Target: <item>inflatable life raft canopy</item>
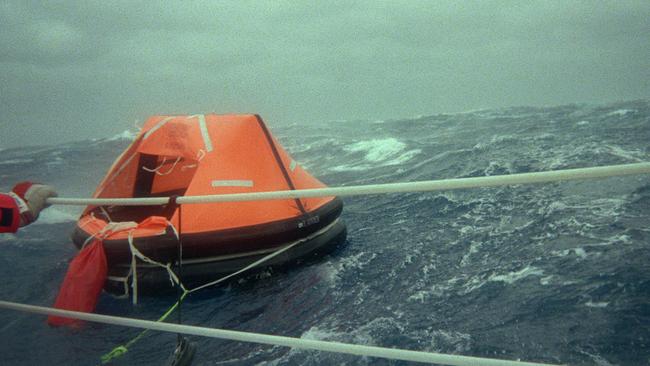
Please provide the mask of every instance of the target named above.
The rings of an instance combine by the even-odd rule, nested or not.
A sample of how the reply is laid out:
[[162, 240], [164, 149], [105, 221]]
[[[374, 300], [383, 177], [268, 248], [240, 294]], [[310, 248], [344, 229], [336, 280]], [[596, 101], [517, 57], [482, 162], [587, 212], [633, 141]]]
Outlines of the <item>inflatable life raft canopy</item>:
[[[223, 115], [207, 114], [186, 116], [154, 116], [147, 121], [134, 141], [116, 160], [94, 193], [94, 198], [123, 198], [228, 194], [318, 188], [327, 187], [295, 162], [271, 134], [259, 115]], [[73, 237], [74, 244], [81, 248], [89, 237], [104, 233], [109, 223], [122, 222], [143, 223], [141, 230], [118, 232], [103, 240], [111, 276], [117, 265], [128, 265], [131, 261], [131, 253], [127, 239], [133, 236], [137, 248], [147, 256], [162, 263], [176, 260], [178, 241], [168, 229], [166, 235], [160, 236], [159, 229], [147, 229], [147, 220], [164, 217], [177, 228], [183, 238], [183, 259], [217, 260], [219, 256], [257, 252], [277, 248], [290, 241], [303, 238], [325, 229], [337, 219], [342, 210], [342, 201], [335, 197], [309, 198], [237, 202], [220, 202], [161, 206], [88, 206], [78, 221]], [[181, 209], [182, 224], [179, 228], [179, 209]]]
[[[220, 115], [208, 114], [188, 116], [156, 116], [149, 118], [132, 144], [115, 162], [94, 193], [94, 198], [118, 198], [224, 194], [318, 188], [326, 187], [296, 163], [276, 140], [258, 115]], [[199, 204], [184, 205], [182, 215], [183, 223], [182, 232], [186, 234], [215, 231], [250, 226], [293, 218], [311, 212], [332, 201], [335, 197], [319, 197], [315, 198]], [[177, 222], [178, 208], [159, 206], [124, 206], [111, 208], [111, 220], [139, 222], [151, 216], [165, 216], [172, 222]], [[82, 217], [94, 210], [96, 206], [88, 206]]]

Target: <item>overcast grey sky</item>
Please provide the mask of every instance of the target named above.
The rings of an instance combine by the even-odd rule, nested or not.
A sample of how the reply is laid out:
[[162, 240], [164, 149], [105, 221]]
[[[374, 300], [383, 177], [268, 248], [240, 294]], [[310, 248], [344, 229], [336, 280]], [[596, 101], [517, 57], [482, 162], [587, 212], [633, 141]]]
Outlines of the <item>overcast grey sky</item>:
[[650, 1], [339, 1], [145, 1], [75, 1], [53, 2], [0, 0], [0, 147], [50, 143], [94, 137], [106, 137], [131, 127], [151, 114], [252, 112], [261, 114], [271, 125], [347, 119], [383, 119], [517, 105], [552, 105], [579, 102], [600, 103], [650, 97]]

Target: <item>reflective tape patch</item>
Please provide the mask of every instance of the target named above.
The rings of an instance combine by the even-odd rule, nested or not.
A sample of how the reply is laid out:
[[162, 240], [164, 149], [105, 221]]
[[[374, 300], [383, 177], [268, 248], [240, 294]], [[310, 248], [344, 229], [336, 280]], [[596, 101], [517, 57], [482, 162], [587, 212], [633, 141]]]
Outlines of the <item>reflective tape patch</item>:
[[212, 187], [253, 187], [253, 181], [251, 180], [214, 180], [210, 183]]
[[171, 116], [169, 117], [167, 117], [158, 122], [155, 126], [145, 133], [143, 140], [146, 139], [157, 130], [169, 121], [176, 117]]
[[138, 153], [131, 155], [119, 168], [111, 178], [106, 182], [109, 182], [116, 178], [130, 163], [132, 160], [137, 154]]
[[213, 148], [208, 131], [205, 118], [205, 115], [201, 114], [199, 115], [194, 116], [192, 117], [197, 117], [199, 122], [199, 125], [204, 142], [206, 150], [206, 152], [210, 152], [214, 149]]

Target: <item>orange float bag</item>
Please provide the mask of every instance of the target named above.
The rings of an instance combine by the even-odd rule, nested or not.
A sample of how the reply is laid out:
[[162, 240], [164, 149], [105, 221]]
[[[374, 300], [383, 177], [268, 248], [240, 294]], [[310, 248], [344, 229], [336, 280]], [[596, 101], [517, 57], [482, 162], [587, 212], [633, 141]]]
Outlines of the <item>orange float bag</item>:
[[[72, 261], [70, 264], [64, 280], [54, 305], [55, 308], [59, 309], [83, 312], [91, 312], [94, 310], [107, 277], [107, 263], [101, 239], [95, 239], [91, 244], [84, 247]], [[52, 326], [59, 326], [64, 325], [76, 327], [82, 324], [81, 320], [56, 316], [48, 316], [47, 323]]]

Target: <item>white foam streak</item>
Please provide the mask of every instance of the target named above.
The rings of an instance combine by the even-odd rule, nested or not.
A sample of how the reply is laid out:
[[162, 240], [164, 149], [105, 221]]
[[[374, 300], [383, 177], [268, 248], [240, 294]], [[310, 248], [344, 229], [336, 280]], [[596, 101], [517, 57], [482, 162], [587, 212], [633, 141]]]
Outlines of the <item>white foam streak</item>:
[[30, 163], [34, 161], [34, 159], [11, 159], [13, 160], [8, 160], [0, 162], [0, 166], [3, 165], [10, 165], [23, 164]]
[[606, 114], [606, 116], [619, 116], [619, 117], [627, 115], [629, 113], [635, 113], [636, 111], [637, 110], [629, 109], [620, 109], [613, 111]]
[[491, 275], [488, 279], [488, 281], [497, 282], [504, 282], [509, 284], [513, 284], [515, 282], [525, 278], [529, 276], [540, 276], [544, 274], [543, 270], [537, 268], [532, 266], [528, 266], [516, 272], [511, 272], [506, 274], [500, 275]]
[[385, 139], [375, 139], [366, 141], [362, 141], [351, 145], [344, 148], [344, 150], [351, 152], [366, 152], [365, 159], [371, 162], [380, 162], [384, 161], [390, 157], [403, 151], [406, 146], [405, 144], [394, 138], [389, 138]]
[[585, 303], [585, 306], [589, 307], [598, 308], [604, 308], [608, 306], [609, 302], [597, 302], [587, 301], [589, 302]]
[[394, 138], [385, 138], [383, 139], [376, 139], [361, 141], [344, 147], [343, 150], [352, 153], [364, 153], [364, 164], [349, 164], [337, 166], [331, 169], [333, 171], [361, 171], [370, 169], [376, 167], [389, 166], [402, 164], [412, 159], [422, 152], [418, 149], [406, 151], [406, 144]]

